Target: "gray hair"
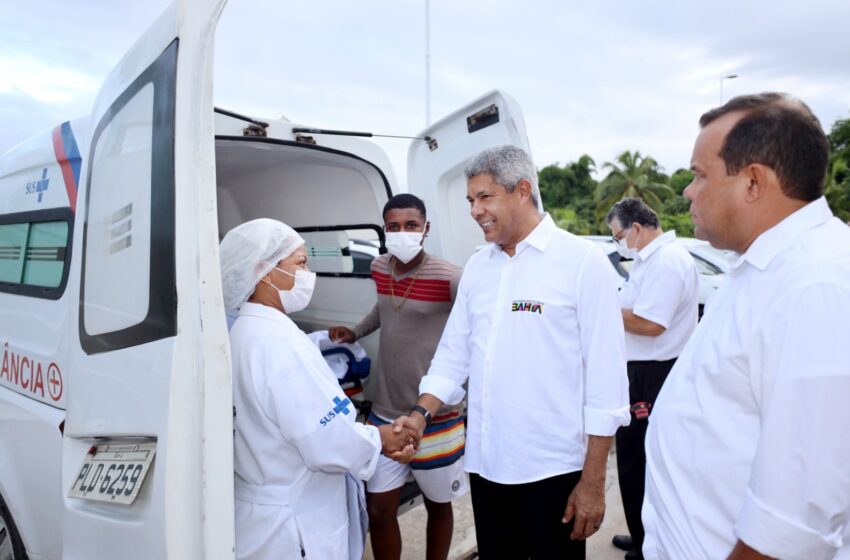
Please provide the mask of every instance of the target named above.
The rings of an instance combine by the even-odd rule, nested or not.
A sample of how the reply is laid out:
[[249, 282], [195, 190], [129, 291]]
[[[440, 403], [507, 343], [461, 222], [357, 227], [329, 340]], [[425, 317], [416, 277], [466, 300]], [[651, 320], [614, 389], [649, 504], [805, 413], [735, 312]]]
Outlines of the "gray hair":
[[539, 207], [539, 190], [537, 173], [529, 154], [520, 148], [510, 145], [503, 145], [484, 150], [472, 159], [467, 165], [464, 172], [467, 180], [480, 175], [487, 174], [491, 175], [494, 182], [504, 187], [507, 191], [512, 193], [520, 180], [525, 179], [532, 185], [531, 197], [535, 207]]

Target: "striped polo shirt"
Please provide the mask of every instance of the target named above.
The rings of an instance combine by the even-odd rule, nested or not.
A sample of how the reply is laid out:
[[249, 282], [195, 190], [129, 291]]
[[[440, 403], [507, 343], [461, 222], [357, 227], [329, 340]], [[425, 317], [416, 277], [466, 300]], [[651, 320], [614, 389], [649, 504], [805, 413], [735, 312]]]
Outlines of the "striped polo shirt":
[[[443, 259], [427, 255], [425, 261], [416, 268], [402, 275], [394, 276], [391, 269], [391, 255], [385, 254], [372, 260], [371, 269], [377, 292], [377, 303], [370, 313], [353, 329], [358, 339], [380, 328], [378, 353], [369, 387], [374, 413], [383, 419], [390, 420], [407, 413], [418, 400], [420, 380], [427, 372], [451, 310], [461, 274], [461, 268]], [[461, 403], [454, 406], [448, 406], [440, 411], [441, 415], [464, 407]]]

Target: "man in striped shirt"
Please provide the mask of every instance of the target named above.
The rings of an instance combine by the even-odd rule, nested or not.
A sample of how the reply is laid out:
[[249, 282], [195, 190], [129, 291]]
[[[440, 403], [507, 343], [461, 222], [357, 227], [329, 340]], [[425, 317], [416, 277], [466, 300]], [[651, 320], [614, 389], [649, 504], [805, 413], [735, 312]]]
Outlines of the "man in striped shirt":
[[[352, 329], [339, 326], [330, 329], [330, 337], [337, 342], [352, 342], [380, 329], [380, 341], [373, 381], [373, 407], [368, 422], [377, 425], [385, 424], [408, 412], [410, 403], [416, 402], [420, 380], [427, 371], [452, 307], [462, 270], [454, 264], [426, 253], [422, 246], [429, 230], [424, 203], [412, 194], [398, 194], [385, 205], [383, 213], [388, 253], [375, 258], [371, 265], [372, 276], [376, 284], [378, 300], [371, 312]], [[462, 459], [465, 441], [464, 402], [440, 410], [426, 430], [418, 451], [409, 464], [400, 464], [381, 456], [374, 477], [367, 482], [367, 499], [373, 552], [376, 560], [400, 559], [402, 546], [397, 514], [401, 488], [411, 473], [423, 493], [428, 514], [427, 533], [427, 556], [429, 560], [447, 558], [453, 530], [452, 500], [466, 493], [468, 485]]]

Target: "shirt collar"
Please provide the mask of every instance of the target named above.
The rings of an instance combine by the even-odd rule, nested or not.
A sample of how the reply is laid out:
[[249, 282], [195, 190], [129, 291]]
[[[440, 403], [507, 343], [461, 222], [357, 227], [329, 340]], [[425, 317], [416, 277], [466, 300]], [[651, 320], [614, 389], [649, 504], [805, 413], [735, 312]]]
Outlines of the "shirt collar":
[[664, 233], [655, 239], [638, 252], [638, 258], [641, 260], [646, 260], [661, 247], [674, 241], [676, 237], [675, 231], [669, 231]]
[[732, 269], [737, 269], [746, 261], [760, 270], [765, 270], [775, 256], [781, 252], [791, 241], [803, 233], [828, 221], [833, 215], [824, 197], [822, 196], [789, 215], [776, 225], [759, 235], [753, 242], [744, 254], [739, 257], [732, 265]]
[[[535, 228], [521, 241], [516, 245], [515, 255], [517, 255], [527, 247], [530, 246], [542, 252], [545, 250], [554, 232], [558, 229], [551, 217], [548, 213], [543, 213], [541, 220]], [[504, 253], [499, 245], [492, 242], [491, 249], [493, 254]]]

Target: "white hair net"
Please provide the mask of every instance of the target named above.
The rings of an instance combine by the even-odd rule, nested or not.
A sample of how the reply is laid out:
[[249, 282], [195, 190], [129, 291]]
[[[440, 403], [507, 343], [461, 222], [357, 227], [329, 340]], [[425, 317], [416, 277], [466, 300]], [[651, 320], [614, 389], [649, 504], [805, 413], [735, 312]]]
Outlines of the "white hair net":
[[222, 274], [222, 285], [225, 307], [228, 312], [236, 311], [250, 297], [262, 277], [268, 273], [277, 262], [288, 257], [305, 242], [296, 231], [282, 222], [271, 219], [257, 219], [239, 225], [228, 232], [220, 243], [220, 255]]

